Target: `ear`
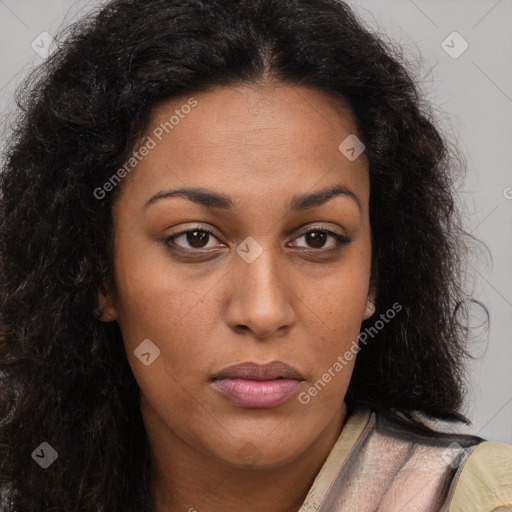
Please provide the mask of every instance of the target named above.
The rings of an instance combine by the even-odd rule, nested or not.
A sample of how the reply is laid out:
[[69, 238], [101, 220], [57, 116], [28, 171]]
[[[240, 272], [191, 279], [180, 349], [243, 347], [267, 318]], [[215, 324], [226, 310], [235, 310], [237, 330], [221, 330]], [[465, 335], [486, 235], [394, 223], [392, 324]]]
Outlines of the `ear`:
[[363, 317], [363, 321], [367, 319], [375, 313], [376, 308], [375, 304], [376, 294], [376, 285], [374, 280], [373, 279], [370, 285], [370, 289], [368, 295], [366, 307]]
[[363, 317], [363, 321], [367, 319], [375, 313], [376, 308], [375, 301], [376, 299], [379, 280], [378, 273], [379, 251], [377, 251], [372, 258], [372, 265], [371, 274], [366, 307]]
[[113, 303], [111, 295], [105, 288], [105, 291], [100, 291], [98, 294], [98, 299], [97, 301], [98, 305], [95, 309], [93, 314], [97, 320], [105, 322], [110, 322], [117, 319], [118, 315]]
[[368, 296], [367, 304], [366, 307], [365, 312], [363, 316], [363, 320], [367, 319], [374, 314], [375, 310], [375, 306], [374, 302], [375, 298], [370, 296]]

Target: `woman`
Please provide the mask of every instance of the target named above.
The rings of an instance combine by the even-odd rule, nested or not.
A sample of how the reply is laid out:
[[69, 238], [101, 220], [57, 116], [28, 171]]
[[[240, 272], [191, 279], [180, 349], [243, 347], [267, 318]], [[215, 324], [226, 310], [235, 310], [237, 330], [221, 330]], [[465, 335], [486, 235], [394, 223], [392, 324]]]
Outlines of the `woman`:
[[0, 434], [3, 511], [228, 511], [503, 510], [512, 505], [512, 447], [460, 433], [466, 332], [459, 315], [467, 298], [460, 285], [465, 234], [459, 226], [451, 195], [457, 157], [435, 127], [413, 81], [391, 49], [368, 32], [344, 3], [335, 0], [117, 0], [72, 27], [63, 44], [26, 89], [1, 178], [1, 355], [2, 389]]

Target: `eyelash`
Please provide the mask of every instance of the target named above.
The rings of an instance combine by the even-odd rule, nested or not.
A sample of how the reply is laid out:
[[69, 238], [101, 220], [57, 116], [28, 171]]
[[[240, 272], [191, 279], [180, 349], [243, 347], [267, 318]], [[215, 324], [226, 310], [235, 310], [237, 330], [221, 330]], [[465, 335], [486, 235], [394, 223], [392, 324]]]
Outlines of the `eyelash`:
[[[341, 250], [343, 246], [351, 243], [353, 239], [324, 228], [318, 228], [312, 227], [307, 231], [302, 233], [298, 238], [300, 238], [312, 232], [319, 233], [323, 233], [333, 237], [336, 242], [336, 247], [333, 249], [319, 249], [309, 248], [310, 251], [332, 254]], [[174, 239], [192, 232], [205, 232], [218, 239], [212, 229], [204, 227], [198, 227], [182, 231], [164, 239], [163, 242], [167, 245], [169, 249], [190, 253], [198, 253], [207, 252], [203, 249], [188, 249], [174, 244]], [[174, 247], [171, 247], [169, 243], [172, 243]]]

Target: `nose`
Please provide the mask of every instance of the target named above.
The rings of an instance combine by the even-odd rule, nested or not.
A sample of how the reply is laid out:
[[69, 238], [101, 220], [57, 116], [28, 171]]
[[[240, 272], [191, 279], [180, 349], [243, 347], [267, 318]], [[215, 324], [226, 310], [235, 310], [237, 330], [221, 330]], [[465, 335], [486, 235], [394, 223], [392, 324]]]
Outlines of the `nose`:
[[293, 307], [293, 302], [297, 297], [297, 293], [290, 282], [290, 273], [285, 271], [282, 259], [277, 255], [273, 255], [271, 248], [265, 248], [262, 252], [254, 261], [250, 262], [237, 255], [234, 262], [235, 267], [230, 274], [230, 299], [227, 314], [227, 320], [230, 327], [240, 333], [244, 331], [251, 331], [253, 336], [259, 338], [268, 338], [274, 336], [281, 336], [289, 331], [295, 320], [295, 313]]

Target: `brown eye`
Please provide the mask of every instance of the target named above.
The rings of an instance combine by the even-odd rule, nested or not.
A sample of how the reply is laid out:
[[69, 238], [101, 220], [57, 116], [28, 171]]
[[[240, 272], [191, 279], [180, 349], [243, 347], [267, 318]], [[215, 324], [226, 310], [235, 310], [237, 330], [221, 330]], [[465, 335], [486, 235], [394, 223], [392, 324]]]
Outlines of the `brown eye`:
[[304, 235], [308, 244], [314, 248], [318, 248], [319, 249], [323, 247], [328, 236], [325, 232], [315, 231], [311, 231]]
[[[211, 238], [216, 238], [210, 230], [204, 229], [194, 229], [192, 230], [187, 230], [167, 238], [165, 241], [167, 243], [171, 242], [172, 244], [184, 249], [197, 250], [208, 248], [207, 245]], [[182, 243], [177, 243], [175, 241], [182, 239]], [[188, 246], [181, 244], [183, 243], [187, 244]]]
[[187, 243], [188, 243], [194, 248], [203, 248], [208, 239], [210, 235], [204, 231], [190, 231], [184, 235], [186, 239]]
[[[212, 245], [208, 246], [208, 243], [214, 239], [218, 240], [211, 230], [204, 228], [198, 229], [189, 229], [173, 235], [163, 241], [171, 248], [193, 252], [214, 248], [219, 246]], [[331, 230], [314, 228], [304, 233], [296, 239], [304, 238], [307, 245], [294, 245], [297, 247], [314, 250], [325, 253], [339, 250], [344, 245], [349, 244], [352, 240]], [[330, 238], [335, 241], [325, 248], [326, 243]]]
[[[341, 246], [352, 242], [349, 238], [329, 230], [321, 229], [311, 229], [296, 239], [305, 238], [307, 246], [295, 246], [298, 247], [302, 247], [321, 250], [327, 252], [331, 250], [338, 250]], [[334, 241], [330, 248], [323, 249], [327, 241], [331, 237]]]

